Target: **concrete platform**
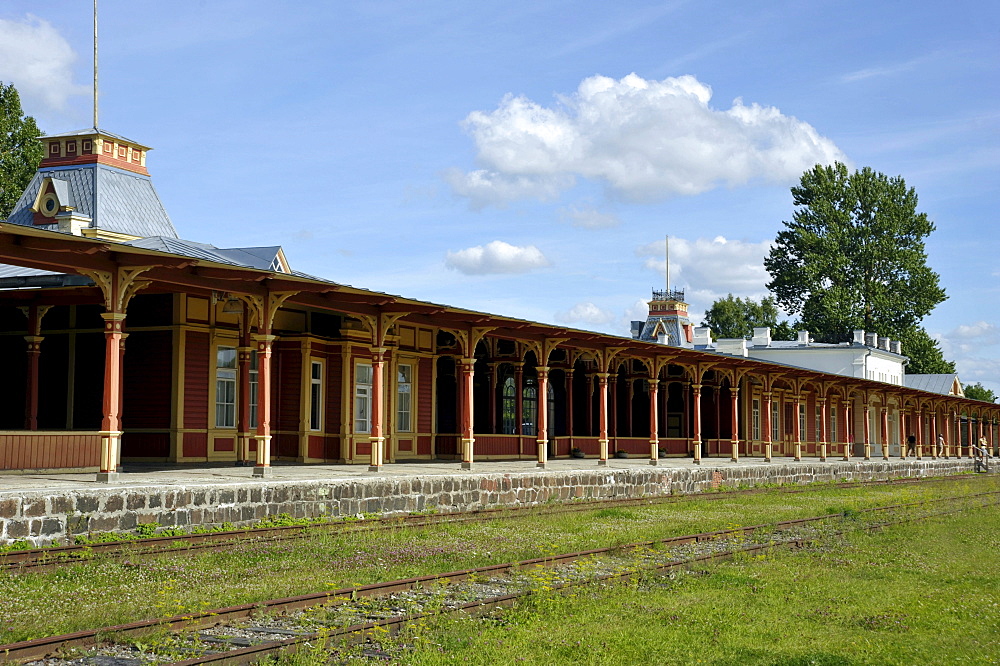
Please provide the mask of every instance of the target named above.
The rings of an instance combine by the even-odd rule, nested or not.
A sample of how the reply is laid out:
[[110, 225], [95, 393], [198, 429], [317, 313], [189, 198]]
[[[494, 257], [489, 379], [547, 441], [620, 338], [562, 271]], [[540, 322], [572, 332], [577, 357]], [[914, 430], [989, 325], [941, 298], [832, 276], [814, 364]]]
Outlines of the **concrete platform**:
[[494, 506], [518, 506], [586, 498], [648, 497], [707, 491], [725, 485], [735, 487], [765, 484], [939, 476], [974, 471], [972, 458], [852, 461], [776, 458], [770, 462], [748, 457], [735, 464], [727, 458], [705, 458], [699, 466], [688, 458], [666, 458], [651, 466], [648, 459], [610, 459], [604, 467], [592, 459], [554, 459], [542, 470], [532, 461], [477, 462], [472, 470], [462, 470], [457, 461], [425, 461], [388, 464], [379, 472], [370, 472], [367, 466], [276, 464], [268, 478], [251, 477], [252, 468], [229, 465], [180, 465], [126, 464], [115, 483], [98, 483], [94, 473], [0, 475], [0, 543], [24, 539], [40, 545], [88, 532], [133, 531], [138, 523], [156, 522], [162, 526], [244, 525], [281, 512], [300, 517], [413, 512], [432, 510], [459, 511]]

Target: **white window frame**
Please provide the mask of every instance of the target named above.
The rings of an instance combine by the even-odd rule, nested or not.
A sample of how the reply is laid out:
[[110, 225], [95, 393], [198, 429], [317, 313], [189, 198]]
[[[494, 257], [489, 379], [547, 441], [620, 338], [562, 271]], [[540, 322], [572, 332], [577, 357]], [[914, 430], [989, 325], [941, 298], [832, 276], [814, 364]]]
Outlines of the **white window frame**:
[[404, 432], [408, 433], [413, 431], [413, 372], [414, 366], [409, 363], [401, 363], [397, 365], [396, 406], [397, 415], [396, 428], [397, 432]]
[[771, 405], [771, 442], [777, 442], [781, 441], [781, 436], [782, 430], [780, 422], [781, 414], [781, 402], [778, 400], [772, 400]]
[[355, 368], [354, 413], [354, 433], [359, 434], [367, 434], [371, 432], [372, 384], [372, 365], [368, 363], [356, 363]]
[[[215, 428], [236, 428], [237, 384], [237, 350], [236, 346], [216, 345], [216, 377], [215, 400]], [[225, 353], [226, 358], [222, 359]]]
[[831, 404], [829, 407], [830, 411], [829, 418], [829, 441], [834, 442], [838, 442], [837, 431], [837, 411], [835, 405]]
[[761, 441], [761, 402], [760, 398], [752, 398], [752, 405], [751, 417], [752, 427], [752, 435], [751, 439], [754, 441]]
[[309, 430], [315, 432], [322, 431], [323, 427], [323, 392], [324, 364], [322, 360], [310, 359], [310, 385], [309, 408]]
[[258, 415], [259, 357], [256, 350], [250, 351], [249, 376], [249, 392], [248, 401], [249, 405], [248, 414], [248, 427], [252, 429], [256, 428], [258, 424]]

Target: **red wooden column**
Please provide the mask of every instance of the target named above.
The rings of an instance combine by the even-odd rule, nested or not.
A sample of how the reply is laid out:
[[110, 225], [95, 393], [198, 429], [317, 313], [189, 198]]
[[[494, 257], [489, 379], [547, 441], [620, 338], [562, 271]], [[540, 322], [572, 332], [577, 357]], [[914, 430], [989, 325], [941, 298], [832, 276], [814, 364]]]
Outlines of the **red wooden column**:
[[796, 461], [801, 461], [802, 456], [801, 409], [802, 411], [801, 394], [796, 393], [794, 399], [795, 411], [794, 409], [793, 428], [794, 446], [793, 459]]
[[599, 400], [599, 421], [598, 425], [599, 435], [599, 453], [598, 466], [606, 466], [608, 461], [608, 395], [609, 373], [603, 372], [597, 373], [598, 380]]
[[967, 430], [968, 440], [967, 457], [973, 457], [973, 447], [978, 444], [974, 438], [973, 431], [972, 416], [970, 411], [967, 421], [967, 425], [966, 430]]
[[252, 355], [255, 351], [254, 347], [247, 345], [241, 343], [237, 350], [237, 356], [239, 384], [237, 414], [237, 437], [236, 466], [251, 465], [250, 444], [251, 438], [250, 427], [250, 372]]
[[694, 459], [693, 460], [694, 464], [701, 465], [702, 454], [701, 447], [702, 443], [701, 438], [701, 384], [692, 384], [693, 410], [693, 437], [692, 442]]
[[515, 404], [515, 431], [517, 438], [517, 449], [518, 455], [522, 454], [523, 420], [523, 362], [518, 362], [514, 364]]
[[658, 454], [659, 446], [658, 442], [659, 418], [658, 381], [655, 377], [648, 380], [649, 394], [649, 420], [650, 434], [649, 438], [650, 450], [650, 460], [649, 464], [654, 466], [658, 465]]
[[739, 458], [739, 419], [738, 400], [739, 388], [736, 386], [731, 386], [730, 390], [731, 406], [731, 462], [738, 462]]
[[900, 459], [905, 461], [906, 457], [908, 444], [908, 427], [912, 427], [912, 416], [910, 416], [909, 411], [900, 406], [897, 410], [899, 415], [899, 431], [898, 433], [900, 445]]
[[634, 437], [634, 432], [633, 413], [635, 386], [635, 380], [630, 377], [626, 377], [627, 387], [627, 400], [626, 423], [626, 437]]
[[570, 367], [564, 374], [566, 401], [566, 426], [569, 450], [574, 448], [574, 419], [573, 380], [574, 371]]
[[884, 402], [880, 410], [880, 418], [881, 442], [883, 457], [884, 461], [889, 459], [889, 439], [888, 416], [888, 407]]
[[41, 350], [41, 342], [45, 339], [38, 335], [23, 336], [27, 344], [27, 368], [25, 392], [25, 420], [24, 429], [32, 431], [37, 430], [37, 419], [39, 400], [39, 366]]
[[100, 315], [104, 321], [105, 343], [105, 358], [102, 408], [103, 416], [100, 434], [102, 440], [99, 472], [97, 476], [97, 482], [109, 482], [117, 479], [120, 454], [121, 433], [120, 422], [122, 388], [121, 345], [125, 314], [117, 312], [105, 312]]
[[[473, 387], [475, 358], [462, 358], [460, 362], [461, 368], [461, 418], [460, 422], [461, 432], [462, 469], [472, 469], [474, 460]], [[520, 400], [517, 403], [520, 408]]]
[[843, 429], [844, 448], [843, 461], [849, 461], [852, 453], [852, 436], [854, 429], [851, 420], [850, 397], [846, 395], [842, 402], [842, 416], [844, 424]]
[[609, 443], [614, 442], [617, 451], [618, 423], [618, 400], [617, 396], [618, 392], [617, 385], [618, 381], [618, 377], [617, 373], [609, 373], [608, 382], [608, 425]]
[[825, 462], [827, 458], [828, 436], [828, 423], [827, 398], [823, 397], [817, 399], [817, 404], [819, 408], [820, 416], [820, 422], [816, 424], [820, 431], [817, 437], [819, 441], [820, 450], [819, 453], [821, 462]]
[[271, 475], [271, 390], [272, 382], [271, 367], [272, 347], [276, 336], [265, 333], [252, 335], [257, 347], [258, 360], [258, 373], [257, 418], [258, 422], [254, 438], [256, 442], [256, 460], [252, 475], [256, 477], [266, 477]]
[[772, 425], [771, 421], [772, 417], [772, 394], [769, 390], [762, 393], [762, 412], [763, 432], [762, 432], [764, 447], [764, 458], [765, 462], [770, 462], [772, 457]]
[[45, 339], [40, 335], [42, 318], [52, 306], [43, 306], [31, 305], [20, 308], [28, 320], [27, 335], [23, 337], [27, 346], [27, 368], [25, 388], [25, 410], [24, 429], [32, 431], [37, 430], [37, 418], [39, 402], [39, 368], [41, 349], [41, 342]]
[[[372, 383], [370, 441], [370, 459], [369, 472], [380, 472], [384, 464], [385, 434], [385, 391], [384, 387], [385, 363], [385, 348], [377, 347], [371, 349], [372, 373]], [[467, 407], [463, 402], [463, 410]]]
[[872, 460], [872, 421], [871, 417], [872, 413], [872, 408], [868, 401], [868, 396], [865, 396], [865, 460]]
[[930, 445], [932, 450], [931, 457], [935, 459], [939, 457], [938, 437], [937, 426], [937, 409], [935, 406], [932, 410], [930, 417], [930, 436], [931, 440]]
[[550, 368], [546, 366], [537, 366], [536, 370], [538, 385], [538, 411], [537, 416], [538, 426], [536, 430], [537, 458], [536, 467], [544, 469], [547, 465], [548, 431], [548, 385]]
[[915, 454], [916, 460], [921, 460], [922, 458], [923, 435], [924, 427], [924, 419], [923, 408], [919, 407], [916, 412], [916, 428], [914, 433], [916, 438], [915, 447]]

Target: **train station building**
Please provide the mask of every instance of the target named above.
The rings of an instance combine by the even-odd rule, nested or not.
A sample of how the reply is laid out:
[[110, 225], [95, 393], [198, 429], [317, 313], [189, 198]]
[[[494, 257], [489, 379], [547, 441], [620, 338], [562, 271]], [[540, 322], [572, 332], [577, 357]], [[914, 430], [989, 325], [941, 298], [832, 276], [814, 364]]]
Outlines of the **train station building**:
[[9, 218], [0, 224], [0, 361], [6, 370], [0, 388], [0, 472], [93, 470], [101, 481], [116, 481], [123, 461], [246, 465], [247, 475], [268, 476], [272, 461], [360, 464], [377, 474], [385, 465], [408, 460], [450, 460], [468, 470], [478, 461], [523, 460], [544, 468], [552, 458], [587, 457], [600, 466], [616, 455], [657, 461], [665, 457], [735, 460], [745, 457], [831, 460], [907, 457], [906, 438], [915, 436], [919, 458], [936, 457], [939, 434], [945, 441], [944, 457], [969, 456], [981, 437], [996, 448], [1000, 407], [908, 384], [900, 378], [845, 375], [795, 364], [793, 359], [698, 345], [680, 292], [655, 292], [639, 336], [627, 337], [577, 330], [375, 292], [297, 272], [280, 247], [221, 248], [180, 238], [156, 193], [146, 167], [148, 147], [101, 129], [42, 137], [46, 157]]

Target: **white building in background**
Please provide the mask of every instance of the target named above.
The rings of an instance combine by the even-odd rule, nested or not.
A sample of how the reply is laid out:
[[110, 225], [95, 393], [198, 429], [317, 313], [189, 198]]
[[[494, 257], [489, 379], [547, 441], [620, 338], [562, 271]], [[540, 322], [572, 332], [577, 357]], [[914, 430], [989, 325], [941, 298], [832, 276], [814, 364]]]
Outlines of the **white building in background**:
[[[632, 338], [663, 344], [734, 356], [740, 356], [791, 366], [949, 395], [964, 396], [958, 376], [954, 374], [934, 375], [907, 375], [905, 371], [909, 358], [903, 354], [902, 342], [862, 330], [853, 331], [851, 340], [838, 343], [819, 343], [812, 340], [807, 331], [799, 331], [797, 340], [790, 341], [772, 340], [770, 328], [755, 328], [752, 339], [713, 339], [710, 327], [693, 327], [688, 314], [683, 291], [654, 291], [647, 321], [632, 321]], [[908, 433], [900, 433], [899, 405], [893, 400], [886, 405], [889, 455], [898, 456]], [[869, 431], [872, 435], [872, 457], [881, 457], [883, 453], [879, 423], [881, 403], [869, 411]], [[860, 398], [856, 398], [854, 432], [856, 446], [861, 446], [864, 408]], [[929, 441], [929, 427], [924, 423], [924, 442]], [[782, 418], [779, 412], [775, 410], [774, 419]]]

